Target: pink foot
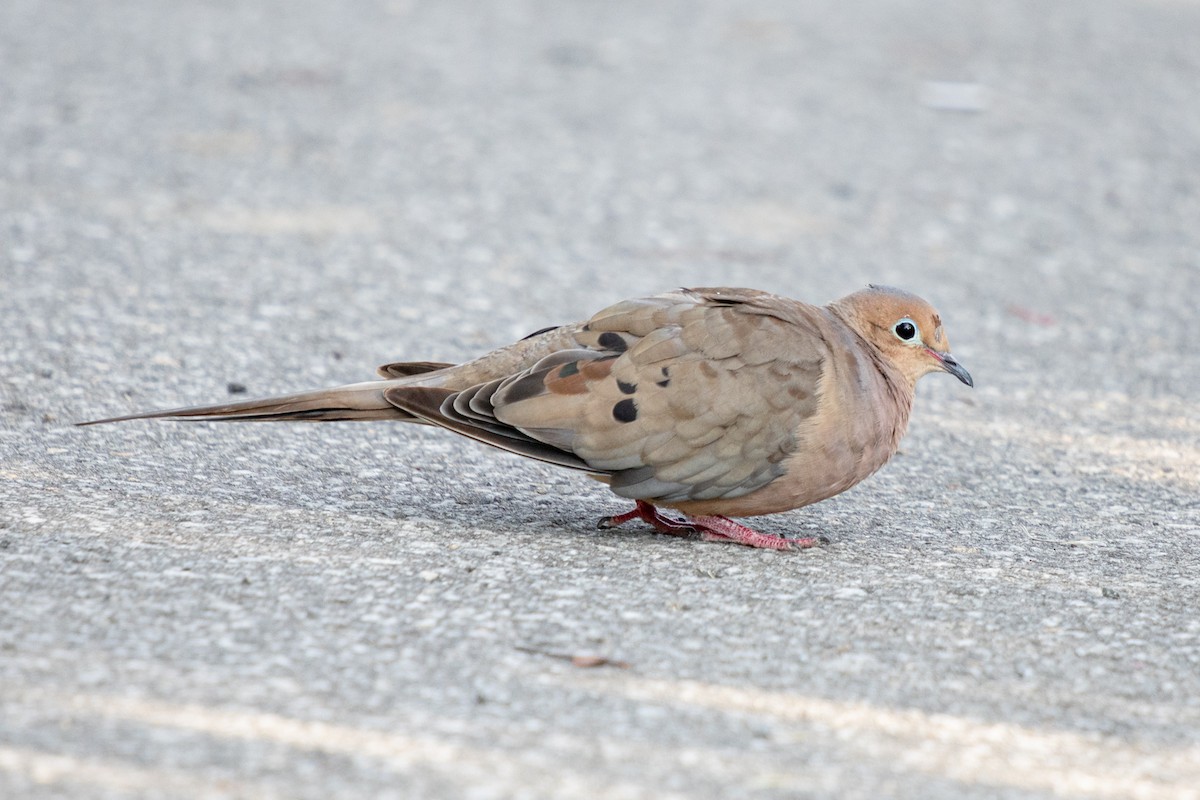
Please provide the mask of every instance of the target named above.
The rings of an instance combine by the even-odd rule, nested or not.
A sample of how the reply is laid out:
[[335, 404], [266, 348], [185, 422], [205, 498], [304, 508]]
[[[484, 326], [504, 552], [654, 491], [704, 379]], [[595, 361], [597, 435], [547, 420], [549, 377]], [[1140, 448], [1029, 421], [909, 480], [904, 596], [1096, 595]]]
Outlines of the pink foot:
[[811, 537], [795, 539], [764, 534], [723, 516], [686, 517], [683, 521], [662, 515], [652, 504], [639, 500], [634, 509], [625, 513], [603, 518], [597, 523], [600, 529], [612, 528], [633, 520], [641, 520], [650, 524], [659, 532], [671, 535], [684, 535], [698, 532], [705, 541], [722, 541], [760, 548], [783, 550], [810, 548], [819, 544], [819, 539]]
[[722, 516], [687, 517], [689, 524], [699, 531], [704, 541], [721, 541], [745, 545], [750, 547], [781, 550], [804, 549], [816, 546], [820, 542], [816, 537], [792, 538], [776, 536], [762, 533]]

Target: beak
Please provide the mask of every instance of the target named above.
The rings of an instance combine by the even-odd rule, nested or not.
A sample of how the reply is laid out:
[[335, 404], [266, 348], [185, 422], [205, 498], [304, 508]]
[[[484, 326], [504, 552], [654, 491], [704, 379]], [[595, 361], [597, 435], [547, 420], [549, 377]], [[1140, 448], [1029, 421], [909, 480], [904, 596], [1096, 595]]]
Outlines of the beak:
[[969, 387], [974, 387], [973, 379], [967, 370], [948, 352], [942, 353], [927, 348], [927, 352], [939, 361], [943, 370], [957, 378]]

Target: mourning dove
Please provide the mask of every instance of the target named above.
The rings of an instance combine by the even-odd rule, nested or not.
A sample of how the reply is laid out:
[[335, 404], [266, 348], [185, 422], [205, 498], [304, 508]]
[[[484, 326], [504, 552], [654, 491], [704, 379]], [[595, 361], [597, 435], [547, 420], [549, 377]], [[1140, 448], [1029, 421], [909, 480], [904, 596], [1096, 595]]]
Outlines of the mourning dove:
[[[637, 501], [634, 510], [601, 520], [601, 528], [639, 519], [668, 534], [698, 533], [705, 539], [778, 549], [813, 546], [817, 540], [766, 535], [727, 518], [780, 512], [811, 504], [845, 491], [875, 472], [894, 454], [907, 427], [917, 380], [929, 372], [944, 371], [973, 387], [972, 377], [953, 357], [938, 313], [920, 297], [894, 288], [873, 286], [821, 307], [756, 290], [732, 288], [685, 289], [614, 304], [581, 323], [547, 328], [467, 363], [401, 362], [380, 367], [381, 380], [258, 400], [136, 414], [80, 424], [151, 418], [211, 420], [392, 420], [432, 424], [511, 452], [592, 474], [620, 496]], [[659, 506], [680, 510], [683, 520], [662, 514]]]

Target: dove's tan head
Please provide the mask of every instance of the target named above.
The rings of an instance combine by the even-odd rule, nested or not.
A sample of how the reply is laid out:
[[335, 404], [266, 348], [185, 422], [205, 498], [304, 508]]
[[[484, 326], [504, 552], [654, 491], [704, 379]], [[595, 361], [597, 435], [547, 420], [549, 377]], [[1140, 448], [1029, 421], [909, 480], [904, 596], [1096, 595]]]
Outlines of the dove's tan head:
[[912, 385], [922, 376], [931, 372], [943, 371], [953, 375], [968, 386], [973, 386], [973, 379], [951, 354], [949, 343], [939, 314], [928, 302], [913, 294], [896, 288], [872, 285], [866, 289], [856, 292], [830, 304], [830, 308], [861, 336], [876, 347]]

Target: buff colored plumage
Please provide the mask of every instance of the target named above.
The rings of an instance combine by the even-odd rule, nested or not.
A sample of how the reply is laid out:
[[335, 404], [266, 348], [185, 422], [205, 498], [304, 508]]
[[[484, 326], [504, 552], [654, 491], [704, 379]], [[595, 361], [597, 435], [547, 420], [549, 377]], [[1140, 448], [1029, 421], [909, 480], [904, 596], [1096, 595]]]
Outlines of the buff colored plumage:
[[[970, 375], [953, 357], [938, 313], [921, 298], [897, 289], [874, 286], [822, 307], [750, 289], [716, 288], [683, 290], [617, 303], [581, 323], [551, 328], [461, 365], [406, 361], [381, 367], [382, 380], [267, 399], [130, 415], [96, 422], [149, 418], [216, 420], [395, 420], [433, 424], [515, 453], [593, 474], [619, 495], [637, 501], [634, 511], [601, 520], [606, 527], [641, 518], [666, 534], [698, 532], [705, 538], [779, 549], [811, 546], [816, 540], [766, 536], [727, 518], [780, 512], [820, 501], [850, 488], [877, 470], [894, 454], [907, 426], [918, 378], [942, 370], [973, 386]], [[676, 508], [686, 516], [679, 521], [658, 512], [658, 507]]]

